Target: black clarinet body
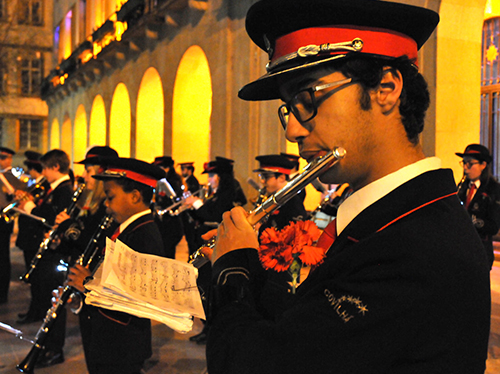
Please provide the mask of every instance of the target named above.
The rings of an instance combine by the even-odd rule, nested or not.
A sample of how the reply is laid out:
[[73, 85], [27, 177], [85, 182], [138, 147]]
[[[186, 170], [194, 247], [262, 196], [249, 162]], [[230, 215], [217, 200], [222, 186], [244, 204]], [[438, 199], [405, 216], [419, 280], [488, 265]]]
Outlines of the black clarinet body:
[[[48, 237], [43, 240], [40, 244], [37, 252], [31, 261], [29, 268], [26, 273], [20, 276], [20, 280], [28, 284], [32, 275], [41, 260], [49, 248], [49, 246], [54, 239], [59, 235], [59, 230], [57, 228], [50, 231]], [[70, 205], [67, 209], [67, 212], [70, 218], [74, 218], [73, 216], [77, 211], [77, 203], [85, 187], [85, 183], [81, 183], [77, 189], [74, 194]]]
[[[66, 285], [59, 297], [57, 303], [52, 306], [48, 311], [41, 326], [36, 334], [34, 344], [30, 351], [23, 361], [15, 367], [21, 372], [26, 373], [33, 373], [35, 365], [40, 354], [43, 350], [45, 342], [52, 331], [54, 325], [70, 297], [76, 290], [73, 286]], [[89, 242], [84, 252], [79, 257], [76, 263], [84, 266], [90, 266], [99, 252], [98, 242], [102, 235], [110, 225], [113, 219], [110, 215], [106, 215], [100, 223], [92, 238]]]

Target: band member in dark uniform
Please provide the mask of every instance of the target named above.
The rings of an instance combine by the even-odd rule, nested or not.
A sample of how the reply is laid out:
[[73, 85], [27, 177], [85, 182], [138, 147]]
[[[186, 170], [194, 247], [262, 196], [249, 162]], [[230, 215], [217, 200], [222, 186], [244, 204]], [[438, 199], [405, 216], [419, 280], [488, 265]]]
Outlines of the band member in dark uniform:
[[[31, 199], [21, 202], [20, 208], [30, 214], [44, 218], [49, 225], [54, 225], [56, 216], [70, 205], [73, 193], [73, 186], [69, 174], [70, 159], [65, 152], [55, 148], [43, 155], [40, 159], [43, 169], [42, 173], [51, 186], [48, 192], [36, 203]], [[31, 278], [32, 295], [35, 305], [40, 305], [41, 309], [46, 311], [51, 308], [52, 291], [62, 284], [65, 276], [56, 270], [61, 261], [67, 261], [66, 256], [56, 251], [48, 250], [39, 262]], [[66, 315], [64, 311], [56, 321], [53, 331], [48, 338], [43, 352], [39, 357], [36, 367], [50, 366], [64, 361], [63, 349], [65, 338]], [[37, 248], [44, 238], [47, 229], [39, 224], [30, 237], [32, 241], [31, 245]]]
[[[195, 196], [191, 196], [186, 199], [186, 204], [192, 208], [190, 212], [197, 222], [196, 237], [196, 248], [198, 249], [204, 242], [201, 236], [208, 231], [216, 227], [221, 220], [224, 212], [228, 211], [234, 207], [246, 204], [246, 198], [242, 190], [240, 185], [234, 177], [233, 160], [222, 157], [216, 157], [216, 160], [204, 164], [204, 169], [203, 174], [208, 174], [208, 182], [210, 193], [208, 197], [205, 201]], [[209, 327], [206, 323], [202, 332], [189, 338], [199, 344], [205, 344]], [[210, 278], [211, 272], [208, 265], [203, 267], [203, 271], [200, 271], [199, 284], [205, 284], [205, 278]]]
[[[37, 245], [33, 245], [32, 235], [33, 231], [38, 229], [39, 222], [25, 215], [19, 215], [18, 220], [18, 234], [16, 240], [16, 246], [23, 251], [26, 268], [28, 271], [32, 259], [36, 254], [38, 249]], [[32, 151], [26, 151], [25, 154], [26, 159], [24, 163], [30, 176], [34, 181], [34, 185], [28, 189], [36, 188], [30, 192], [32, 196], [35, 196], [35, 203], [41, 198], [50, 190], [50, 184], [45, 178], [42, 173], [43, 169], [40, 160], [42, 154]], [[45, 315], [46, 312], [40, 304], [36, 305], [32, 293], [28, 312], [17, 315], [21, 318], [16, 322], [22, 324], [37, 321], [41, 321]], [[25, 192], [16, 192], [16, 199], [25, 199]], [[33, 291], [30, 285], [30, 291]]]
[[[2, 209], [10, 203], [14, 197], [16, 190], [26, 190], [26, 184], [22, 182], [12, 173], [12, 158], [15, 152], [7, 147], [0, 147], [0, 208]], [[0, 304], [8, 302], [8, 297], [11, 273], [10, 248], [10, 239], [13, 229], [14, 221], [7, 222], [0, 217]]]
[[217, 226], [222, 219], [222, 214], [236, 206], [240, 206], [246, 204], [246, 198], [239, 184], [234, 177], [233, 165], [235, 161], [221, 157], [217, 157], [216, 160], [205, 163], [203, 174], [208, 174], [208, 181], [210, 192], [209, 196], [205, 201], [195, 196], [191, 196], [186, 199], [186, 204], [193, 208], [190, 212], [198, 222], [197, 235], [197, 249], [204, 243], [200, 236]]
[[[167, 213], [160, 216], [156, 215], [156, 221], [159, 226], [165, 248], [166, 256], [173, 259], [175, 259], [176, 247], [182, 238], [183, 234], [183, 224], [180, 216], [173, 216]], [[182, 178], [175, 170], [174, 165], [174, 160], [169, 156], [163, 156], [159, 157], [156, 157], [153, 164], [163, 169], [166, 173], [166, 179], [178, 198], [182, 197], [184, 189], [184, 186]], [[161, 187], [162, 180], [159, 180], [155, 197], [157, 209], [163, 210], [175, 202], [167, 195], [165, 193]]]
[[430, 98], [425, 80], [418, 70], [418, 50], [435, 30], [440, 18], [435, 11], [396, 2], [365, 0], [260, 0], [251, 5], [246, 18], [246, 29], [253, 41], [269, 55], [268, 73], [239, 90], [239, 97], [246, 100], [283, 100], [278, 116], [289, 141], [298, 143], [301, 156], [309, 161], [342, 146], [346, 156], [321, 174], [320, 179], [325, 184], [349, 183], [354, 192], [339, 207], [335, 223], [337, 237], [326, 249], [326, 257], [298, 287], [293, 304], [276, 320], [265, 319], [260, 301], [262, 268], [257, 253], [258, 241], [244, 209], [237, 207], [223, 214], [212, 255], [213, 285], [211, 303], [211, 327], [207, 343], [207, 367], [210, 374], [233, 373], [428, 373], [483, 373], [486, 367], [490, 322], [490, 298], [489, 265], [483, 246], [469, 217], [456, 196], [456, 186], [452, 170], [442, 168], [439, 158], [425, 156], [419, 140]]
[[[284, 155], [267, 155], [257, 156], [256, 159], [260, 164], [259, 168], [253, 171], [258, 173], [269, 197], [270, 196], [285, 186], [290, 179], [290, 175], [296, 167], [295, 163], [291, 161]], [[290, 223], [303, 220], [307, 217], [307, 213], [304, 207], [302, 196], [298, 194], [283, 206], [276, 210], [268, 217], [266, 222], [261, 225], [259, 229], [259, 236], [267, 227], [273, 227], [278, 230], [282, 229]]]
[[82, 176], [85, 184], [85, 188], [83, 192], [82, 197], [78, 199], [77, 206], [78, 211], [71, 218], [66, 211], [61, 212], [56, 218], [55, 222], [59, 227], [58, 231], [60, 232], [57, 251], [70, 255], [71, 265], [85, 249], [106, 213], [104, 186], [103, 182], [92, 177], [101, 171], [101, 165], [105, 163], [108, 159], [118, 158], [118, 153], [113, 149], [107, 146], [95, 146], [87, 151], [85, 158], [77, 163], [84, 165], [85, 169]]
[[[184, 234], [188, 247], [189, 254], [193, 253], [198, 249], [197, 244], [195, 228], [196, 223], [189, 211], [190, 210], [186, 210], [180, 214], [183, 225]], [[184, 179], [185, 183], [190, 194], [201, 193], [204, 191], [200, 191], [201, 186], [198, 180], [194, 175], [194, 162], [186, 162], [180, 164], [181, 170], [181, 174]]]
[[185, 183], [187, 186], [188, 191], [192, 193], [198, 192], [200, 188], [200, 184], [197, 178], [193, 174], [195, 169], [194, 166], [194, 162], [185, 162], [179, 164], [181, 169], [181, 174], [184, 179]]
[[[93, 177], [104, 182], [107, 211], [119, 225], [118, 229], [112, 234], [111, 239], [118, 239], [135, 251], [165, 257], [162, 239], [150, 208], [154, 189], [158, 181], [166, 176], [164, 171], [158, 167], [139, 160], [126, 158], [117, 158], [106, 162], [106, 169]], [[78, 310], [80, 317], [82, 339], [87, 367], [90, 374], [139, 374], [146, 359], [152, 355], [151, 338], [151, 323], [149, 319], [140, 318], [124, 313], [81, 304]], [[78, 264], [71, 268], [68, 277], [68, 284], [84, 292], [83, 281], [96, 269], [87, 269]]]
[[458, 189], [458, 196], [471, 218], [474, 225], [483, 243], [491, 268], [494, 261], [494, 254], [492, 240], [492, 236], [496, 234], [500, 228], [500, 185], [494, 178], [491, 172], [491, 166], [492, 158], [488, 149], [482, 145], [478, 144], [469, 144], [463, 153], [456, 153], [457, 156], [462, 157], [461, 164], [464, 170], [464, 178]]

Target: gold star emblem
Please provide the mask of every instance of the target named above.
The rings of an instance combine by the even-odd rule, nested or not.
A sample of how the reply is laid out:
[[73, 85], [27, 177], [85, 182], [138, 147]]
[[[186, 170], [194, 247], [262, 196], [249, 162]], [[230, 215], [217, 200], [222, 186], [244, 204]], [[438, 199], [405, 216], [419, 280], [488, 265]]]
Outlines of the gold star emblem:
[[495, 45], [492, 44], [487, 50], [486, 55], [488, 62], [492, 62], [496, 60], [498, 56], [498, 50]]

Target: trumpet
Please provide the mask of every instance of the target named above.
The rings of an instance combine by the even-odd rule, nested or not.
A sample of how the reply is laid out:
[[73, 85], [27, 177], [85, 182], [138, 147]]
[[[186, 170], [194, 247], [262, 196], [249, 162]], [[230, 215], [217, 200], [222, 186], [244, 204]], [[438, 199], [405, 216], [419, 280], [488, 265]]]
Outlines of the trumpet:
[[[28, 198], [28, 195], [31, 195], [34, 199], [35, 203], [46, 194], [46, 190], [43, 184], [46, 180], [44, 176], [41, 180], [31, 187], [26, 192], [22, 197], [14, 199], [12, 202], [2, 209], [1, 213], [1, 217], [8, 223], [15, 219], [19, 214], [24, 214], [24, 213], [17, 208], [20, 202]], [[32, 215], [26, 214], [25, 215], [31, 216]]]
[[[33, 373], [34, 367], [39, 356], [43, 349], [46, 340], [53, 329], [53, 327], [62, 310], [70, 298], [71, 294], [75, 292], [75, 290], [72, 286], [66, 285], [63, 290], [56, 304], [54, 305], [48, 310], [45, 318], [35, 337], [34, 344], [30, 351], [23, 361], [16, 367], [20, 372], [27, 373]], [[85, 250], [79, 257], [76, 263], [77, 263], [83, 266], [89, 266], [99, 252], [98, 241], [102, 234], [109, 226], [113, 220], [110, 215], [106, 215], [101, 222]]]
[[[329, 168], [345, 157], [346, 151], [342, 147], [337, 147], [328, 153], [315, 159], [305, 166], [301, 173], [291, 180], [281, 189], [274, 194], [270, 196], [259, 206], [249, 213], [247, 219], [250, 224], [254, 226], [267, 216], [286, 203], [316, 178]], [[205, 247], [214, 248], [215, 246], [217, 237], [215, 235], [208, 243], [197, 250], [190, 256], [189, 261], [194, 266], [199, 268], [210, 260], [203, 254], [201, 253], [201, 249]]]
[[[38, 265], [38, 264], [49, 248], [50, 243], [56, 238], [59, 233], [58, 226], [51, 230], [46, 238], [40, 243], [39, 248], [37, 252], [31, 261], [28, 271], [20, 277], [21, 281], [28, 283], [32, 274]], [[74, 193], [71, 203], [67, 210], [68, 215], [72, 218], [76, 211], [77, 202], [83, 191], [85, 187], [85, 183], [81, 183], [77, 189]]]
[[188, 191], [184, 193], [181, 199], [177, 202], [162, 210], [157, 210], [157, 214], [161, 217], [167, 213], [171, 216], [177, 216], [186, 210], [190, 209], [192, 208], [184, 204], [188, 197], [193, 196], [199, 197], [201, 199], [205, 202], [210, 196], [211, 188], [210, 183], [201, 187], [200, 189], [193, 193], [191, 193]]

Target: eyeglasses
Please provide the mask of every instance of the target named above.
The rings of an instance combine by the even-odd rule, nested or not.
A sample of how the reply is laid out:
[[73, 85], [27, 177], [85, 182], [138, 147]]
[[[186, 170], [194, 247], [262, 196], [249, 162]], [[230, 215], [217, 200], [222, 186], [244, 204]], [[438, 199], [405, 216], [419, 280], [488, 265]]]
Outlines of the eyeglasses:
[[260, 175], [259, 173], [259, 178], [265, 181], [270, 179], [276, 176], [274, 173], [261, 173]]
[[467, 168], [471, 169], [473, 165], [480, 164], [480, 162], [478, 161], [463, 161], [463, 160], [458, 163], [462, 166], [462, 167], [467, 166]]
[[315, 96], [315, 92], [329, 88], [334, 87], [336, 88], [329, 93], [332, 94], [337, 92], [353, 83], [352, 78], [348, 78], [342, 80], [311, 87], [304, 89], [295, 94], [290, 100], [278, 108], [278, 114], [282, 125], [285, 131], [287, 127], [290, 113], [292, 113], [300, 123], [304, 123], [313, 119], [317, 114], [318, 108], [318, 104]]

